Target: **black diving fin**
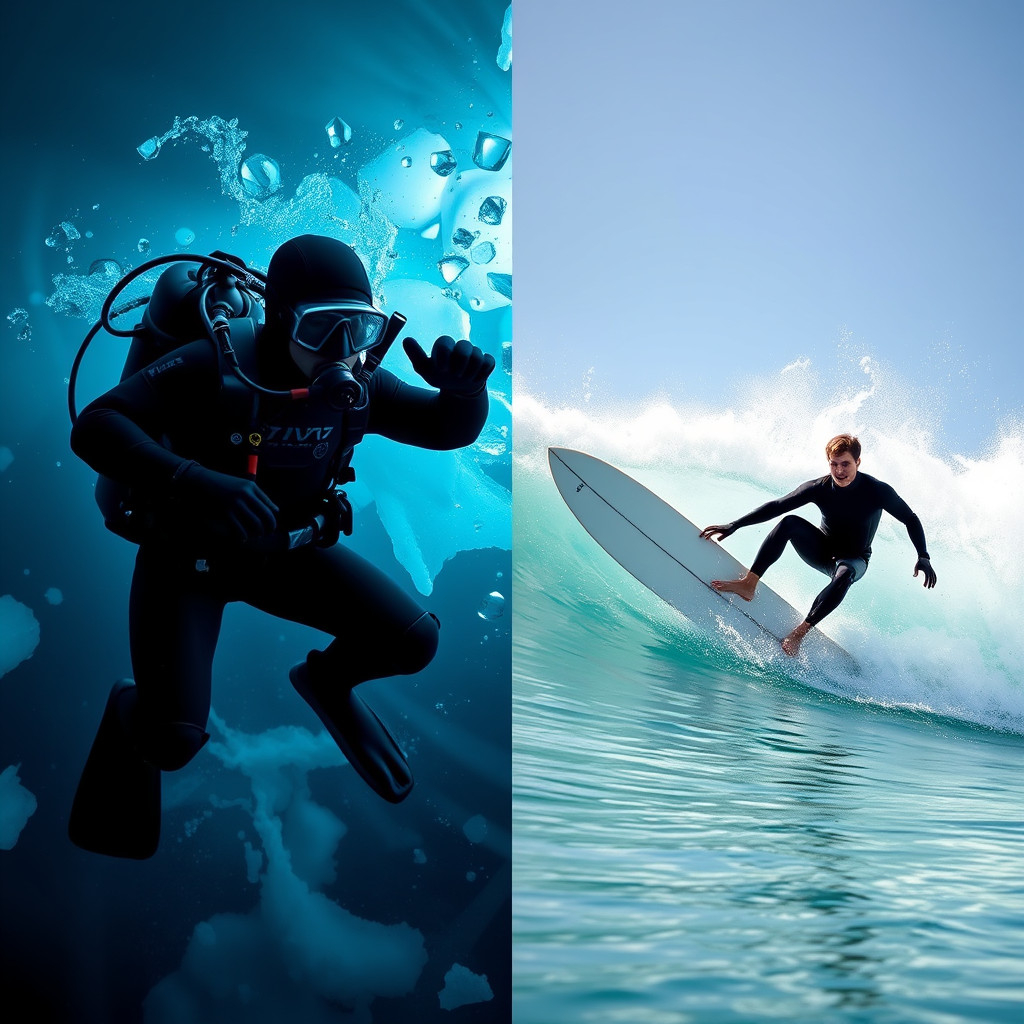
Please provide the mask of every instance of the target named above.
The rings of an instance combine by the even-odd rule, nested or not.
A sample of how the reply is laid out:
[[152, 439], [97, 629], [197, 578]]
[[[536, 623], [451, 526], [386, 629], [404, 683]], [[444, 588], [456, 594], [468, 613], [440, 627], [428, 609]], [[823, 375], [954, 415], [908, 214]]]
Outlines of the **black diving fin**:
[[389, 802], [397, 804], [406, 798], [413, 788], [413, 777], [406, 758], [386, 726], [364, 700], [352, 689], [339, 685], [327, 691], [327, 687], [319, 688], [312, 682], [307, 664], [303, 662], [293, 667], [288, 674], [293, 686], [318, 716], [353, 768], [376, 793]]
[[115, 857], [147, 859], [155, 853], [159, 844], [161, 809], [161, 771], [144, 760], [133, 745], [128, 724], [135, 701], [135, 688], [132, 680], [120, 680], [112, 687], [98, 730], [77, 788], [69, 819], [68, 831], [71, 841], [82, 849]]

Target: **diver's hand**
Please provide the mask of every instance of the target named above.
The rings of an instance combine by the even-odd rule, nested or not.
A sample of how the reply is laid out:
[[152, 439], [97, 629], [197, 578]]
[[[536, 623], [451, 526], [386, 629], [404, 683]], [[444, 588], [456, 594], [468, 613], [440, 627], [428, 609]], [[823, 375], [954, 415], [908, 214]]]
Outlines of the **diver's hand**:
[[914, 575], [915, 579], [918, 575], [919, 571], [924, 574], [923, 586], [927, 589], [931, 589], [936, 585], [937, 577], [928, 558], [919, 558], [915, 566]]
[[197, 510], [211, 527], [227, 528], [244, 542], [273, 532], [277, 524], [276, 515], [278, 507], [255, 482], [208, 469], [193, 462], [176, 475], [175, 484], [178, 493]]
[[488, 377], [495, 367], [494, 358], [466, 340], [455, 341], [451, 336], [441, 336], [436, 340], [428, 357], [417, 341], [409, 337], [404, 339], [403, 346], [415, 370], [426, 382], [442, 391], [467, 396], [476, 395], [482, 391]]
[[700, 536], [702, 539], [715, 540], [723, 540], [729, 536], [735, 531], [735, 527], [730, 523], [725, 525], [715, 525], [707, 527], [701, 531]]

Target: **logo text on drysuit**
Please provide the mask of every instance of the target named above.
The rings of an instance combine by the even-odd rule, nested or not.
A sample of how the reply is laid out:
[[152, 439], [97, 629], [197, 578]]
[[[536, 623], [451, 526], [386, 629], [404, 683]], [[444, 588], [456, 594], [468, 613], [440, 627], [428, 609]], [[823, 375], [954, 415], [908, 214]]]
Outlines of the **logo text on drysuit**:
[[288, 444], [306, 444], [312, 442], [322, 442], [327, 440], [335, 429], [333, 425], [303, 427], [295, 426], [283, 426], [267, 425], [264, 440], [269, 443]]

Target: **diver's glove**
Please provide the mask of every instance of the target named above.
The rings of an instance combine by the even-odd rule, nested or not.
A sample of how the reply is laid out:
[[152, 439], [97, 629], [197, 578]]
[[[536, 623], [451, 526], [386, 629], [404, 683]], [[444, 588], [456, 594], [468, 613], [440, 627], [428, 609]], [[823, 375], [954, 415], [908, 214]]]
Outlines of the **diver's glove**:
[[914, 571], [914, 577], [918, 576], [919, 571], [924, 574], [924, 579], [923, 584], [926, 589], [931, 589], [936, 585], [937, 577], [931, 566], [930, 559], [926, 556], [918, 558]]
[[225, 529], [244, 541], [272, 533], [276, 529], [278, 507], [255, 482], [205, 468], [193, 461], [182, 464], [175, 472], [173, 478], [174, 493], [183, 500], [191, 512], [198, 513], [206, 525], [215, 530]]
[[725, 539], [735, 531], [736, 527], [731, 523], [729, 524], [709, 526], [701, 531], [700, 537], [704, 539], [714, 540], [716, 539], [720, 541]]
[[415, 370], [426, 382], [442, 391], [467, 397], [479, 394], [484, 388], [488, 377], [495, 367], [494, 358], [466, 340], [455, 341], [451, 336], [441, 336], [436, 340], [428, 357], [417, 341], [409, 337], [404, 339], [403, 346]]

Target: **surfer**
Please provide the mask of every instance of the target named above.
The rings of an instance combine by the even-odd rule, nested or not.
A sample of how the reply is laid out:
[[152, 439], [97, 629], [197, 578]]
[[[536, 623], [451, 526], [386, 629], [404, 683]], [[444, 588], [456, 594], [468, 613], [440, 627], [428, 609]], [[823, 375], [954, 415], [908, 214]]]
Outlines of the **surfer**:
[[859, 470], [862, 449], [859, 440], [850, 434], [839, 434], [824, 447], [829, 463], [829, 475], [805, 482], [787, 495], [768, 502], [731, 523], [706, 527], [700, 534], [701, 538], [723, 540], [742, 527], [764, 522], [809, 503], [817, 505], [822, 515], [820, 529], [799, 516], [786, 515], [766, 537], [750, 569], [739, 580], [713, 580], [711, 586], [718, 591], [736, 594], [750, 602], [765, 571], [779, 559], [789, 541], [803, 560], [831, 578], [829, 584], [818, 594], [807, 616], [780, 642], [786, 655], [797, 656], [803, 636], [842, 602], [851, 585], [865, 574], [870, 557], [872, 541], [884, 510], [905, 525], [918, 556], [913, 576], [923, 573], [923, 587], [933, 589], [937, 579], [928, 555], [924, 532], [919, 518], [891, 486]]

